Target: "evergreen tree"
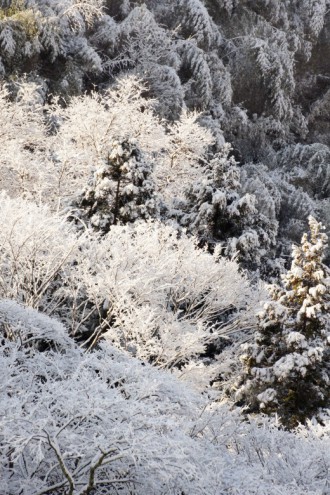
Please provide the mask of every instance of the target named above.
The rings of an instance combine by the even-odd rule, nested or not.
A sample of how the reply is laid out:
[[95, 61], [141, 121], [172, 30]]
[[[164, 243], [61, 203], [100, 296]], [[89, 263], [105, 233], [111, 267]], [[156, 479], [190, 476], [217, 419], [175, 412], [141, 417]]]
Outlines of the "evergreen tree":
[[273, 240], [264, 228], [261, 216], [256, 208], [257, 200], [255, 194], [243, 193], [240, 181], [240, 172], [233, 157], [227, 157], [231, 147], [227, 144], [206, 164], [203, 176], [194, 183], [187, 192], [186, 214], [182, 218], [182, 223], [191, 231], [200, 238], [202, 245], [206, 243], [210, 246], [217, 244], [223, 244], [225, 254], [229, 256], [237, 255], [239, 260], [248, 267], [255, 268], [265, 252], [265, 247], [269, 248]]
[[75, 204], [78, 210], [78, 216], [91, 227], [103, 233], [108, 232], [112, 224], [133, 222], [140, 218], [146, 219], [156, 215], [157, 209], [157, 203], [155, 197], [153, 183], [150, 177], [151, 168], [145, 161], [141, 152], [132, 139], [124, 139], [120, 141], [113, 141], [106, 160], [95, 171], [88, 186]]
[[328, 269], [322, 262], [327, 243], [327, 235], [322, 233], [323, 225], [309, 216], [310, 237], [305, 233], [302, 238], [301, 245], [293, 247], [293, 259], [291, 268], [283, 277], [283, 285], [271, 285], [269, 289], [272, 300], [264, 305], [264, 309], [259, 315], [259, 326], [253, 343], [244, 345], [244, 353], [241, 358], [245, 366], [237, 396], [242, 403], [248, 404], [251, 412], [277, 413], [283, 425], [291, 428], [316, 414], [323, 408], [329, 406], [330, 399], [329, 388], [330, 375], [328, 363], [329, 358], [330, 326], [330, 281]]

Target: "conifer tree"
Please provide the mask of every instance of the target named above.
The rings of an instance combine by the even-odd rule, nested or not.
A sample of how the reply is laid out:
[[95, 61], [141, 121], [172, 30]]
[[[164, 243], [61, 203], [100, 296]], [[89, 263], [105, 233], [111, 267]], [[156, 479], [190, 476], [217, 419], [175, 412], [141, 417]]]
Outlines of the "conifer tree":
[[124, 139], [120, 141], [112, 141], [107, 158], [95, 171], [88, 186], [83, 192], [75, 205], [78, 211], [76, 215], [94, 229], [103, 233], [108, 232], [112, 224], [133, 222], [140, 218], [147, 219], [157, 214], [157, 202], [155, 197], [153, 183], [150, 177], [151, 169], [144, 159], [141, 152], [132, 139]]
[[282, 277], [283, 281], [282, 286], [270, 285], [269, 290], [272, 300], [264, 305], [264, 309], [258, 316], [260, 320], [253, 344], [244, 344], [244, 353], [241, 358], [245, 366], [237, 396], [241, 403], [248, 404], [251, 412], [277, 413], [283, 426], [291, 428], [317, 414], [323, 407], [329, 407], [330, 400], [329, 387], [330, 377], [329, 366], [330, 320], [330, 285], [329, 270], [322, 262], [327, 244], [327, 235], [322, 232], [323, 226], [310, 215], [309, 219], [310, 235], [304, 234], [300, 246], [293, 246], [293, 259], [291, 269]]
[[272, 240], [264, 228], [261, 217], [256, 207], [257, 199], [254, 194], [243, 193], [240, 181], [240, 171], [233, 157], [229, 157], [230, 146], [226, 143], [221, 151], [215, 154], [206, 164], [203, 176], [194, 183], [187, 192], [186, 214], [182, 218], [182, 224], [199, 237], [202, 243], [211, 246], [219, 243], [223, 245], [225, 254], [231, 257], [235, 255], [246, 267], [255, 268], [258, 264], [265, 251], [271, 245]]

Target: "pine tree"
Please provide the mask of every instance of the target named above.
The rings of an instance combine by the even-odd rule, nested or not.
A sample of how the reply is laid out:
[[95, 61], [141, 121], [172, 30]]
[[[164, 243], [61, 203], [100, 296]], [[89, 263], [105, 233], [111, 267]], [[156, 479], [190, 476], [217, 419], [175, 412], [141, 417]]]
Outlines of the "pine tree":
[[248, 405], [251, 412], [277, 413], [282, 424], [291, 429], [316, 414], [324, 407], [329, 407], [330, 399], [329, 389], [330, 373], [327, 363], [329, 359], [330, 327], [330, 284], [329, 271], [322, 261], [327, 244], [327, 235], [322, 232], [323, 226], [311, 216], [309, 217], [310, 237], [305, 233], [302, 238], [301, 245], [293, 247], [293, 259], [291, 268], [282, 278], [284, 283], [280, 286], [274, 285], [268, 287], [272, 300], [264, 305], [264, 309], [259, 315], [259, 326], [253, 343], [244, 345], [244, 353], [241, 357], [245, 367], [237, 394], [237, 399]]
[[146, 219], [155, 216], [157, 212], [157, 203], [154, 191], [153, 183], [150, 177], [151, 169], [144, 159], [142, 153], [132, 139], [124, 139], [120, 141], [113, 141], [106, 160], [95, 171], [89, 185], [84, 191], [74, 206], [77, 207], [78, 212], [77, 216], [97, 231], [104, 233], [109, 231], [112, 224], [133, 222], [140, 218]]

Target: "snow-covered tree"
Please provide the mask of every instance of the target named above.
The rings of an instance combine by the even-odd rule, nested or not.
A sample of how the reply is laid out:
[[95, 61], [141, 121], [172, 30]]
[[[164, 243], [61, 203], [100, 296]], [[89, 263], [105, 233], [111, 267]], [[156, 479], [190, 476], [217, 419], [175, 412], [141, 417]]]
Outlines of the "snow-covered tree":
[[[111, 175], [111, 155], [117, 145], [113, 145], [114, 140], [120, 143], [131, 141], [132, 153], [136, 155], [135, 159], [130, 161], [132, 167], [135, 162], [135, 169], [140, 167], [141, 179], [136, 169], [131, 179], [132, 183], [139, 187], [138, 181], [145, 180], [154, 163], [154, 159], [157, 153], [166, 146], [167, 139], [165, 133], [165, 129], [153, 112], [155, 102], [142, 96], [146, 89], [140, 80], [133, 76], [122, 79], [102, 94], [94, 92], [88, 95], [72, 98], [69, 105], [64, 108], [58, 101], [51, 108], [51, 116], [57, 127], [57, 132], [53, 139], [51, 156], [52, 162], [46, 165], [53, 178], [53, 195], [60, 206], [68, 206], [77, 201], [77, 197], [86, 194], [86, 189], [90, 180], [92, 189], [98, 187], [103, 177]], [[145, 188], [150, 188], [146, 181]], [[125, 152], [128, 158], [130, 152]], [[125, 174], [133, 173], [127, 170]]]
[[101, 238], [91, 230], [78, 235], [75, 228], [63, 217], [50, 213], [49, 209], [18, 199], [11, 199], [3, 194], [0, 198], [1, 223], [0, 246], [0, 285], [1, 297], [10, 298], [56, 317], [66, 325], [72, 335], [85, 342], [86, 348], [93, 347], [103, 333], [117, 346], [160, 367], [172, 369], [189, 365], [186, 375], [196, 373], [196, 386], [207, 385], [216, 372], [216, 367], [203, 365], [197, 358], [205, 352], [208, 344], [215, 341], [228, 332], [251, 326], [254, 320], [253, 309], [257, 296], [244, 275], [240, 274], [238, 264], [200, 250], [193, 239], [179, 233], [172, 227], [149, 221], [112, 226], [109, 233]]
[[52, 215], [46, 206], [38, 206], [30, 202], [25, 201], [20, 198], [12, 199], [2, 192], [0, 198], [0, 294], [2, 298], [12, 298], [33, 308], [41, 309], [46, 313], [50, 314], [63, 303], [65, 297], [63, 293], [65, 282], [78, 250], [78, 242], [66, 218]]
[[84, 244], [86, 240], [84, 235], [77, 236], [75, 228], [68, 221], [68, 217], [52, 213], [46, 205], [38, 205], [18, 198], [12, 199], [2, 192], [0, 199], [0, 297], [12, 299], [29, 307], [43, 311], [46, 315], [54, 315], [64, 322], [70, 333], [77, 333], [79, 328], [81, 332], [86, 331], [95, 314], [99, 315], [99, 308], [89, 303], [82, 281], [75, 275]]
[[328, 146], [320, 143], [314, 143], [309, 145], [298, 144], [289, 146], [277, 154], [278, 167], [286, 178], [289, 183], [300, 188], [309, 195], [312, 199], [322, 199], [330, 197], [330, 150]]
[[102, 14], [102, 2], [98, 0], [77, 2], [69, 0], [63, 1], [55, 1], [50, 4], [41, 0], [33, 0], [29, 2], [14, 0], [10, 2], [2, 2], [0, 14], [0, 21], [1, 75], [10, 76], [15, 73], [34, 72], [40, 70], [50, 70], [55, 66], [61, 69], [57, 72], [53, 71], [53, 80], [49, 81], [52, 88], [65, 87], [71, 83], [73, 92], [81, 90], [83, 76], [89, 71], [101, 72], [102, 68], [101, 60], [97, 52], [87, 39], [87, 33]]
[[148, 94], [157, 99], [156, 109], [158, 114], [171, 120], [179, 116], [183, 107], [184, 91], [178, 73], [180, 65], [180, 58], [176, 50], [172, 32], [165, 30], [163, 24], [157, 22], [153, 13], [144, 4], [135, 7], [117, 28], [120, 33], [119, 42], [115, 46], [116, 57], [111, 57], [108, 64], [110, 68], [121, 63], [126, 65], [148, 85]]
[[187, 201], [185, 207], [185, 213], [181, 220], [182, 224], [199, 237], [202, 243], [211, 246], [218, 244], [222, 245], [224, 254], [231, 256], [238, 255], [238, 259], [246, 266], [255, 267], [260, 263], [261, 256], [265, 254], [265, 250], [274, 242], [274, 238], [270, 237], [265, 229], [265, 225], [257, 209], [257, 195], [243, 192], [240, 180], [240, 172], [233, 157], [229, 157], [230, 147], [227, 143], [222, 150], [210, 158], [201, 171], [201, 175], [187, 191]]
[[2, 151], [0, 159], [1, 173], [0, 182], [1, 188], [8, 190], [12, 196], [23, 196], [39, 200], [43, 197], [43, 193], [47, 188], [48, 182], [46, 161], [48, 161], [47, 148], [47, 127], [44, 116], [44, 88], [37, 84], [22, 80], [10, 85], [2, 85], [0, 92], [0, 143]]
[[330, 288], [329, 269], [322, 263], [327, 240], [326, 234], [322, 233], [322, 224], [318, 223], [313, 217], [309, 217], [310, 235], [304, 234], [300, 246], [293, 246], [293, 259], [291, 268], [283, 277], [283, 286], [272, 285], [269, 289], [272, 300], [266, 303], [263, 310], [259, 315], [259, 327], [252, 344], [245, 344], [244, 353], [241, 357], [245, 367], [237, 394], [237, 399], [248, 405], [250, 411], [270, 413], [276, 412], [279, 416], [281, 423], [288, 427], [293, 427], [318, 413], [321, 408], [329, 407], [329, 377], [330, 312]]
[[157, 188], [164, 202], [167, 206], [170, 214], [173, 207], [175, 208], [178, 203], [183, 200], [186, 189], [194, 183], [202, 173], [203, 168], [201, 162], [207, 150], [214, 142], [214, 138], [209, 129], [202, 127], [199, 121], [201, 114], [197, 112], [190, 112], [183, 110], [178, 120], [167, 127], [166, 133], [167, 141], [164, 141], [165, 150], [159, 157], [155, 165], [154, 175]]
[[132, 222], [138, 219], [145, 219], [157, 216], [158, 206], [151, 177], [151, 168], [145, 161], [141, 152], [132, 140], [127, 139], [123, 141], [114, 141], [109, 144], [109, 153], [104, 164], [95, 170], [90, 182], [74, 205], [74, 218], [78, 216], [80, 221], [85, 221], [93, 228], [103, 233], [108, 232], [112, 224]]
[[[52, 162], [46, 164], [49, 175], [53, 176], [54, 189], [52, 195], [58, 198], [56, 204], [67, 206], [74, 203], [80, 202], [82, 196], [86, 195], [86, 186], [90, 180], [92, 190], [104, 181], [104, 174], [111, 175], [111, 168], [109, 158], [112, 152], [112, 144], [114, 140], [121, 142], [132, 141], [142, 158], [136, 161], [144, 178], [145, 188], [149, 189], [148, 195], [152, 196], [151, 186], [169, 211], [174, 203], [183, 198], [185, 189], [196, 180], [202, 169], [200, 160], [214, 140], [211, 132], [199, 123], [200, 113], [182, 110], [178, 121], [168, 124], [156, 117], [154, 111], [158, 103], [143, 96], [147, 91], [147, 87], [136, 77], [131, 76], [122, 79], [102, 94], [94, 92], [90, 95], [72, 98], [71, 103], [65, 108], [58, 104], [54, 105], [52, 116], [58, 126], [58, 130], [50, 146]], [[137, 186], [136, 173], [131, 183]]]
[[240, 273], [238, 264], [207, 252], [198, 248], [195, 240], [169, 226], [149, 221], [123, 226], [113, 226], [107, 235], [84, 246], [76, 274], [77, 280], [83, 283], [89, 299], [95, 308], [103, 308], [103, 316], [88, 339], [87, 346], [94, 345], [102, 334], [113, 344], [139, 358], [150, 362], [159, 367], [170, 369], [194, 381], [196, 387], [205, 387], [216, 374], [216, 363], [204, 363], [198, 357], [204, 353], [209, 343], [217, 342], [222, 335], [254, 324], [253, 308], [256, 303], [257, 295], [250, 286], [246, 276]]

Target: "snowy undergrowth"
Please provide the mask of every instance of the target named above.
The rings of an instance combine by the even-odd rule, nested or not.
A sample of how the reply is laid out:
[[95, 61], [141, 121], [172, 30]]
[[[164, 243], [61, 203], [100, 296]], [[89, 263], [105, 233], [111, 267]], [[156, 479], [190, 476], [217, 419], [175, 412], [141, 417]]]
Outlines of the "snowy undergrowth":
[[[1, 490], [2, 495], [85, 494], [121, 493], [126, 494], [164, 494], [265, 495], [319, 495], [325, 485], [330, 462], [328, 428], [311, 425], [295, 433], [280, 431], [266, 421], [243, 422], [237, 411], [230, 410], [226, 405], [210, 404], [206, 396], [198, 394], [169, 374], [128, 356], [105, 342], [96, 352], [84, 354], [68, 337], [61, 324], [33, 310], [26, 310], [13, 301], [0, 301], [1, 320], [1, 340], [0, 355], [2, 374], [0, 412], [1, 434], [0, 438]], [[40, 341], [48, 342], [40, 351]]]

